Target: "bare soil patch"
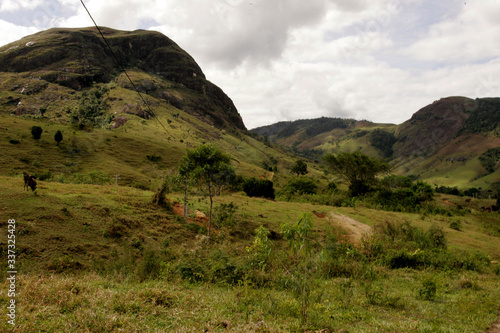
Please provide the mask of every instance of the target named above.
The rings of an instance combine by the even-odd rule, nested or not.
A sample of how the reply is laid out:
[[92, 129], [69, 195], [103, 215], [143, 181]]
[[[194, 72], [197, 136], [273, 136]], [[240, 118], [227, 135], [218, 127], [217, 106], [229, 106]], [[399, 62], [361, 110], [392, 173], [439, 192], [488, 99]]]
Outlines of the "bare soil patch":
[[344, 215], [331, 212], [328, 216], [330, 220], [337, 224], [342, 229], [345, 231], [347, 236], [352, 243], [357, 244], [361, 242], [363, 236], [368, 235], [372, 233], [372, 228], [369, 226], [356, 220]]

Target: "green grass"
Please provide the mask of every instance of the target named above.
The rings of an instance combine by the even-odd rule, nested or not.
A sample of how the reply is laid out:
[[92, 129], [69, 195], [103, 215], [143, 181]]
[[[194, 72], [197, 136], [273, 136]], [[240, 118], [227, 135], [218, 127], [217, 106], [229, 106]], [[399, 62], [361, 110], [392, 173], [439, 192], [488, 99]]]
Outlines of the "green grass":
[[[295, 223], [304, 211], [343, 214], [373, 226], [383, 222], [399, 223], [406, 222], [426, 230], [435, 224], [443, 228], [451, 251], [482, 252], [494, 260], [500, 259], [500, 238], [484, 228], [484, 221], [495, 223], [496, 215], [473, 211], [464, 215], [450, 217], [378, 211], [362, 207], [334, 207], [249, 198], [239, 193], [215, 197], [215, 206], [232, 202], [236, 205], [236, 226], [217, 230], [212, 242], [207, 242], [192, 223], [150, 204], [154, 192], [124, 186], [63, 184], [54, 182], [40, 182], [37, 194], [22, 190], [22, 177], [0, 176], [1, 216], [17, 219], [18, 283], [17, 332], [74, 330], [109, 332], [170, 331], [174, 332], [225, 331], [227, 325], [234, 332], [300, 332], [327, 329], [333, 332], [342, 329], [354, 332], [466, 332], [485, 331], [496, 318], [500, 305], [500, 289], [494, 267], [486, 266], [479, 271], [460, 269], [389, 269], [381, 261], [367, 262], [359, 256], [364, 247], [352, 248], [352, 255], [340, 254], [330, 262], [347, 276], [327, 277], [321, 273], [329, 262], [321, 251], [327, 243], [329, 235], [342, 232], [330, 221], [313, 215], [313, 246], [311, 290], [306, 323], [301, 323], [301, 304], [293, 290], [296, 258], [288, 249], [287, 241], [272, 239], [274, 254], [267, 272], [252, 268], [249, 247], [253, 243], [254, 231], [260, 224], [279, 235], [283, 223]], [[431, 300], [423, 299], [417, 292], [430, 277], [438, 289]], [[215, 270], [236, 267], [237, 281], [229, 283]], [[190, 202], [190, 210], [207, 211], [208, 201], [195, 196]], [[7, 302], [6, 279], [0, 285], [0, 300]], [[462, 220], [461, 232], [449, 228], [450, 221]], [[199, 271], [199, 278], [182, 268]], [[170, 194], [169, 199], [181, 198], [183, 194]], [[457, 201], [461, 198], [448, 196], [446, 200]], [[8, 324], [4, 320], [0, 325], [5, 330]], [[6, 230], [6, 223], [2, 221], [2, 230]]]
[[[310, 323], [302, 328], [297, 319], [299, 305], [293, 295], [286, 291], [271, 289], [259, 289], [246, 285], [231, 287], [214, 284], [198, 284], [190, 285], [175, 281], [162, 280], [139, 283], [120, 281], [91, 274], [66, 276], [62, 275], [48, 276], [20, 275], [18, 283], [22, 300], [17, 310], [17, 325], [13, 332], [52, 331], [70, 330], [75, 331], [126, 332], [153, 331], [186, 332], [214, 331], [221, 332], [228, 330], [238, 332], [299, 332], [324, 329], [335, 331], [342, 329], [353, 332], [484, 332], [496, 317], [495, 307], [498, 307], [499, 289], [492, 280], [473, 274], [452, 277], [439, 273], [433, 277], [437, 284], [437, 295], [434, 301], [421, 300], [415, 291], [419, 288], [426, 273], [410, 271], [399, 271], [395, 274], [389, 271], [383, 280], [374, 281], [371, 286], [378, 298], [366, 293], [366, 287], [356, 281], [350, 283], [345, 279], [335, 279], [321, 282], [317, 287], [322, 291], [313, 293], [315, 301], [310, 311]], [[0, 286], [3, 293], [0, 297], [5, 300], [5, 285], [3, 281]], [[476, 287], [467, 289], [467, 281], [474, 281]], [[10, 328], [3, 320], [0, 326], [4, 331]]]

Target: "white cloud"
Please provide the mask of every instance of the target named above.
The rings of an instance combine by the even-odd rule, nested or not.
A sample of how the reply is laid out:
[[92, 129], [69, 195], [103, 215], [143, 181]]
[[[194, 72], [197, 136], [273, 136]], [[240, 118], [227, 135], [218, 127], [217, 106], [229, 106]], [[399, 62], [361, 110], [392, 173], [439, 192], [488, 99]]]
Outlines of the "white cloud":
[[[500, 69], [500, 20], [499, 0], [470, 1], [446, 0], [439, 2], [432, 0], [308, 0], [215, 0], [211, 1], [189, 0], [151, 0], [146, 2], [137, 0], [85, 0], [86, 5], [99, 25], [123, 30], [148, 29], [158, 30], [172, 39], [194, 57], [210, 80], [221, 87], [233, 99], [248, 128], [279, 121], [326, 116], [365, 119], [374, 121], [398, 123], [410, 118], [415, 111], [437, 99], [452, 95], [462, 95], [470, 97], [500, 96], [500, 84], [496, 79]], [[6, 43], [50, 26], [87, 27], [93, 24], [81, 5], [73, 0], [43, 0], [21, 1], [3, 0], [0, 6], [0, 43]], [[38, 3], [51, 4], [47, 8], [28, 10]], [[8, 8], [14, 15], [2, 15]], [[20, 25], [31, 26], [23, 30]], [[23, 13], [28, 17], [20, 20]]]
[[18, 40], [25, 36], [30, 35], [39, 31], [34, 27], [29, 27], [19, 26], [3, 20], [0, 20], [0, 32], [9, 32], [7, 33], [0, 33], [0, 47], [14, 41]]
[[451, 63], [461, 64], [469, 62], [481, 61], [500, 56], [500, 42], [499, 36], [500, 24], [500, 2], [496, 0], [484, 0], [480, 1], [470, 1], [466, 3], [457, 17], [449, 18], [430, 27], [425, 37], [417, 41], [403, 52], [419, 60], [430, 62]]
[[30, 9], [38, 7], [46, 3], [46, 0], [3, 0], [0, 4], [0, 12], [10, 12], [17, 11], [23, 9]]

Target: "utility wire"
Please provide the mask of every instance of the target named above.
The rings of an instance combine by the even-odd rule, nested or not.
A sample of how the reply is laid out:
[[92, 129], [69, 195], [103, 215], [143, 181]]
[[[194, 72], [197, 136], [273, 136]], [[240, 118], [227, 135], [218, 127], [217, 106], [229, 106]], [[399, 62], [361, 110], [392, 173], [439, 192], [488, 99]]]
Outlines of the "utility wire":
[[112, 49], [104, 35], [84, 3], [83, 0], [80, 0], [81, 3], [91, 19], [104, 41], [106, 45], [110, 51], [119, 67], [124, 73], [130, 82], [133, 88], [137, 93], [143, 102], [147, 109], [147, 113], [158, 121], [168, 135], [172, 136], [171, 135], [164, 125], [156, 115], [151, 108], [148, 103], [139, 91], [118, 58], [115, 53]]

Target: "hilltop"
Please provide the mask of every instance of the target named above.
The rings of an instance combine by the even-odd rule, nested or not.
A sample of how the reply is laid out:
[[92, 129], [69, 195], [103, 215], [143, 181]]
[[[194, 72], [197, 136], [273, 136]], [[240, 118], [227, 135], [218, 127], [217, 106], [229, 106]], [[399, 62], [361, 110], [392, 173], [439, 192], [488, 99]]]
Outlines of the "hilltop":
[[[245, 130], [243, 122], [230, 98], [219, 88], [207, 80], [201, 69], [191, 56], [170, 39], [158, 32], [141, 30], [133, 31], [121, 31], [103, 27], [101, 30], [113, 52], [109, 50], [96, 28], [84, 28], [76, 29], [54, 28], [28, 36], [0, 48], [1, 82], [3, 112], [22, 114], [35, 114], [41, 108], [47, 108], [47, 113], [56, 113], [66, 106], [71, 106], [70, 101], [75, 100], [75, 92], [88, 88], [97, 83], [115, 83], [118, 88], [131, 90], [132, 86], [124, 76], [122, 68], [129, 70], [134, 83], [139, 90], [152, 98], [151, 103], [169, 103], [218, 127], [232, 127]], [[19, 104], [25, 105], [23, 110], [10, 108]]]
[[357, 121], [353, 119], [327, 118], [309, 119], [278, 123], [253, 129], [251, 131], [271, 141], [306, 156], [317, 157], [325, 153], [344, 151], [359, 151], [374, 157], [389, 159], [396, 168], [397, 173], [415, 176], [441, 185], [465, 187], [477, 186], [485, 188], [500, 178], [500, 155], [497, 151], [500, 146], [500, 98], [491, 98], [471, 99], [463, 97], [449, 97], [438, 100], [419, 110], [407, 121], [399, 125], [391, 124], [379, 124], [367, 121]]
[[[215, 143], [234, 156], [234, 165], [240, 174], [267, 178], [272, 175], [262, 167], [264, 161], [273, 160], [283, 168], [292, 163], [294, 156], [278, 149], [271, 149], [250, 135], [232, 101], [222, 90], [209, 81], [193, 58], [169, 38], [157, 32], [140, 30], [134, 31], [123, 31], [101, 28], [114, 54], [110, 52], [96, 28], [67, 29], [55, 28], [29, 36], [0, 48], [0, 148], [4, 153], [0, 173], [6, 175], [18, 175], [25, 171], [37, 175], [39, 179], [69, 181], [77, 176], [88, 177], [92, 173], [97, 183], [106, 183], [116, 176], [119, 184], [151, 189], [155, 187], [169, 169], [175, 169], [185, 150], [207, 142]], [[40, 140], [33, 140], [30, 132], [31, 126], [40, 126], [44, 130]], [[63, 139], [57, 146], [53, 138], [57, 131], [62, 131]], [[126, 69], [130, 82], [122, 69]]]

